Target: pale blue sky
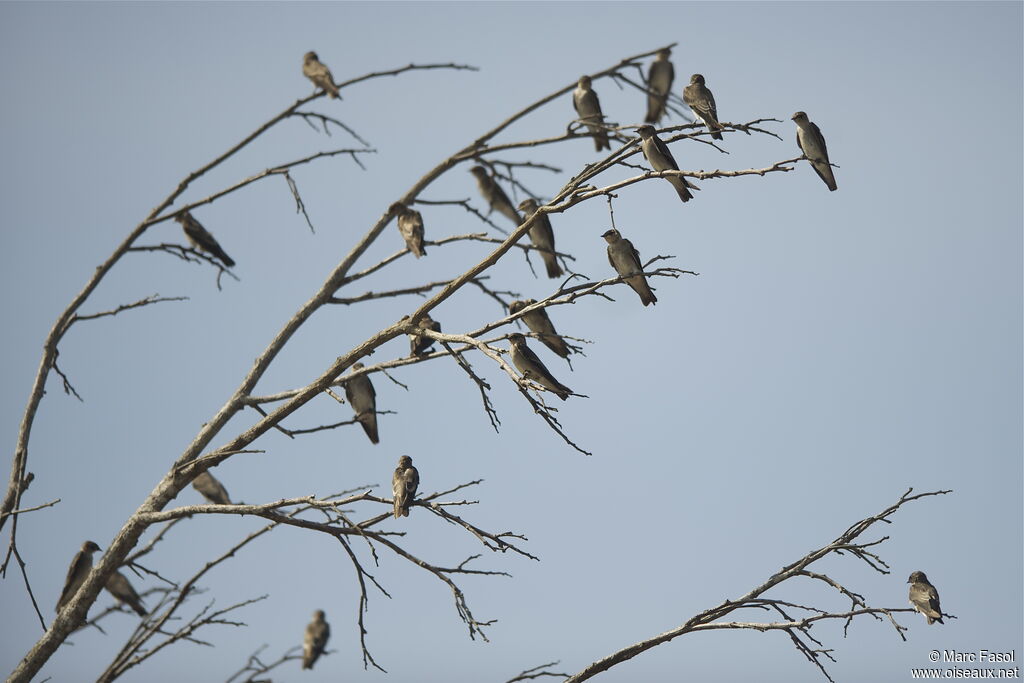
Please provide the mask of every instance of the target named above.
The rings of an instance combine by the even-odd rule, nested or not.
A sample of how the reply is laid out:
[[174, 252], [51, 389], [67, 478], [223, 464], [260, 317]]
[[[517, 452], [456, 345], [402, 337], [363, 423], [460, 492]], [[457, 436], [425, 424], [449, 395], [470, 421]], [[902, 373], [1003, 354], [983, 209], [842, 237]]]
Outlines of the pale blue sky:
[[[371, 446], [358, 427], [291, 440], [272, 432], [255, 444], [267, 454], [235, 457], [215, 472], [234, 497], [253, 503], [387, 482], [399, 454], [414, 455], [427, 493], [483, 477], [466, 517], [485, 529], [523, 533], [541, 562], [488, 554], [479, 565], [515, 576], [459, 580], [478, 619], [498, 619], [487, 643], [469, 641], [443, 584], [386, 554], [374, 573], [395, 599], [371, 594], [368, 643], [388, 675], [362, 669], [355, 618], [358, 593], [350, 563], [334, 542], [289, 528], [245, 552], [205, 581], [220, 606], [269, 592], [270, 598], [238, 615], [249, 627], [205, 632], [217, 649], [179, 645], [125, 681], [225, 680], [264, 642], [272, 656], [297, 643], [313, 609], [326, 609], [336, 652], [307, 673], [289, 666], [275, 680], [504, 681], [526, 668], [556, 659], [567, 673], [740, 594], [913, 488], [956, 492], [907, 507], [869, 539], [890, 535], [881, 552], [893, 574], [881, 577], [854, 559], [831, 559], [820, 567], [879, 606], [905, 607], [907, 574], [923, 569], [940, 590], [944, 610], [960, 617], [941, 627], [904, 614], [908, 643], [873, 620], [814, 629], [839, 660], [828, 667], [836, 681], [902, 681], [936, 649], [1021, 651], [1022, 637], [1022, 3], [69, 4], [0, 3], [0, 213], [7, 247], [2, 251], [0, 438], [11, 453], [43, 340], [56, 316], [125, 234], [187, 174], [312, 89], [300, 73], [302, 53], [315, 49], [339, 80], [415, 62], [463, 62], [481, 72], [422, 72], [364, 83], [313, 107], [344, 120], [379, 150], [361, 170], [341, 157], [293, 173], [318, 232], [310, 235], [282, 179], [271, 179], [196, 212], [239, 265], [217, 292], [212, 271], [159, 255], [131, 255], [99, 288], [85, 313], [155, 294], [192, 298], [74, 327], [61, 346], [60, 363], [86, 401], [66, 397], [52, 377], [32, 435], [29, 469], [37, 474], [25, 505], [61, 498], [62, 504], [19, 520], [19, 545], [48, 620], [72, 554], [85, 538], [105, 546], [207, 419], [219, 408], [272, 336], [384, 209], [430, 168], [527, 103], [632, 54], [675, 42], [676, 93], [692, 72], [705, 74], [723, 120], [782, 119], [770, 125], [783, 139], [727, 135], [724, 155], [697, 143], [672, 145], [682, 168], [758, 168], [798, 155], [791, 113], [804, 109], [826, 135], [840, 189], [831, 194], [805, 163], [792, 173], [705, 182], [685, 207], [665, 183], [645, 182], [618, 193], [615, 222], [646, 257], [662, 254], [701, 276], [655, 282], [660, 303], [646, 310], [627, 288], [551, 311], [560, 332], [596, 341], [569, 368], [537, 344], [537, 351], [561, 380], [584, 395], [559, 406], [564, 427], [595, 456], [576, 454], [545, 428], [502, 374], [478, 355], [468, 358], [491, 383], [503, 430], [495, 436], [480, 408], [478, 388], [448, 360], [395, 372], [410, 392], [375, 376], [380, 417], [381, 445]], [[689, 635], [598, 677], [598, 681], [824, 681], [780, 632]], [[308, 383], [340, 354], [421, 301], [408, 298], [321, 312], [305, 326], [258, 388], [266, 394]], [[328, 138], [293, 120], [195, 186], [185, 198], [196, 199], [272, 164], [356, 142], [339, 133]], [[184, 523], [148, 562], [177, 579], [261, 524], [233, 517]], [[77, 634], [41, 672], [55, 681], [89, 680], [105, 667], [137, 619], [115, 614], [102, 633]], [[575, 253], [577, 270], [595, 278], [609, 275], [601, 234], [610, 224], [603, 201], [553, 219], [559, 247]], [[11, 571], [0, 584], [0, 668], [9, 672], [40, 633], [18, 574]], [[349, 294], [451, 277], [483, 257], [484, 246], [456, 246], [357, 284]], [[412, 550], [439, 564], [454, 564], [479, 550], [470, 537], [418, 511], [398, 525]], [[547, 197], [595, 155], [589, 139], [509, 157], [556, 164], [564, 174], [521, 173], [528, 187]], [[469, 289], [437, 309], [446, 331], [465, 331], [501, 315], [494, 302]], [[506, 141], [558, 134], [574, 116], [568, 95], [507, 132]], [[640, 124], [644, 97], [603, 79], [594, 84], [610, 120]], [[494, 285], [540, 299], [552, 289], [515, 255], [493, 272]], [[478, 230], [459, 208], [424, 209], [429, 238]], [[470, 174], [458, 167], [423, 193], [425, 199], [478, 199]], [[324, 397], [288, 421], [297, 428], [348, 418], [350, 412]], [[842, 609], [849, 603], [815, 586], [783, 586], [772, 597]], [[360, 263], [367, 266], [400, 246], [391, 226]], [[177, 224], [162, 224], [141, 242], [182, 241]], [[374, 361], [408, 352], [401, 339], [381, 349]], [[256, 416], [245, 413], [214, 444], [222, 444]], [[175, 503], [200, 502], [190, 488]]]

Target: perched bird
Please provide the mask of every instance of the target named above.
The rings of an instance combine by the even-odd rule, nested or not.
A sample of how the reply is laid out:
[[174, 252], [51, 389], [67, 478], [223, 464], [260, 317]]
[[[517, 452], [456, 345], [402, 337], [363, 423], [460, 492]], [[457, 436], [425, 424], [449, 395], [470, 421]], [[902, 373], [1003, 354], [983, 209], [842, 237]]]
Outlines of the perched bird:
[[[541, 214], [535, 218], [529, 232], [532, 243], [535, 247], [551, 251], [541, 251], [540, 255], [545, 264], [548, 278], [557, 278], [562, 276], [563, 272], [554, 253], [554, 233], [549, 219], [546, 214]], [[538, 204], [533, 198], [526, 198], [517, 207], [527, 216], [538, 210]]]
[[175, 220], [180, 223], [186, 236], [195, 249], [211, 254], [224, 263], [225, 267], [232, 267], [236, 264], [226, 253], [209, 231], [204, 228], [187, 210], [175, 216]]
[[[434, 343], [434, 340], [427, 336], [420, 334], [411, 333], [408, 334], [410, 341], [410, 355], [414, 356], [425, 355]], [[424, 329], [428, 329], [438, 333], [441, 333], [441, 327], [439, 322], [433, 320], [428, 314], [424, 314], [420, 320], [419, 327]]]
[[313, 50], [305, 54], [303, 60], [303, 74], [312, 81], [315, 86], [324, 90], [333, 99], [340, 98], [339, 92], [332, 75], [328, 67], [319, 61], [317, 54]]
[[393, 491], [394, 515], [396, 519], [402, 516], [408, 517], [410, 504], [414, 501], [419, 482], [418, 470], [413, 466], [411, 457], [403, 454], [399, 460], [393, 475]]
[[316, 610], [313, 614], [313, 619], [306, 627], [303, 644], [302, 670], [312, 669], [314, 664], [323, 653], [330, 635], [330, 626], [325, 620], [325, 614], [323, 610]]
[[684, 88], [683, 93], [684, 102], [689, 106], [696, 116], [703, 120], [705, 124], [712, 133], [712, 139], [723, 140], [722, 135], [718, 131], [723, 128], [718, 122], [716, 105], [713, 94], [705, 85], [704, 75], [699, 74], [693, 74], [689, 85]]
[[657, 299], [651, 290], [645, 276], [643, 274], [643, 266], [638, 252], [629, 240], [622, 238], [620, 233], [615, 229], [610, 229], [601, 235], [608, 243], [607, 251], [609, 262], [619, 275], [626, 277], [626, 282], [639, 296], [644, 306], [657, 303]]
[[819, 176], [831, 191], [835, 191], [837, 186], [832, 167], [830, 165], [825, 139], [817, 125], [809, 120], [805, 112], [798, 111], [791, 117], [797, 126], [797, 141], [801, 150]]
[[399, 201], [391, 205], [390, 209], [397, 217], [397, 226], [409, 250], [418, 258], [427, 254], [423, 245], [424, 235], [424, 227], [422, 215]]
[[469, 169], [476, 179], [480, 193], [488, 203], [490, 212], [496, 210], [510, 220], [518, 227], [522, 221], [511, 201], [494, 178], [489, 175], [484, 167], [478, 165]]
[[587, 127], [594, 137], [596, 151], [600, 151], [611, 147], [607, 132], [602, 126], [603, 116], [597, 94], [591, 87], [591, 76], [584, 75], [579, 78], [578, 85], [573, 94], [573, 104], [579, 118]]
[[656, 125], [664, 115], [668, 98], [674, 78], [674, 66], [669, 60], [671, 49], [665, 48], [660, 51], [650, 67], [647, 80], [648, 98], [647, 113], [645, 119], [647, 123]]
[[909, 591], [909, 601], [915, 609], [926, 616], [929, 625], [935, 622], [943, 624], [938, 592], [934, 586], [930, 584], [925, 574], [920, 571], [915, 571], [910, 576], [907, 582], [911, 584]]
[[[557, 333], [547, 313], [545, 308], [539, 308], [524, 314], [521, 319], [532, 332], [538, 335], [541, 342], [558, 355], [564, 358], [569, 356], [570, 351], [565, 341]], [[515, 314], [537, 302], [533, 298], [523, 300], [515, 300], [510, 303], [509, 310], [510, 314]]]
[[141, 598], [124, 575], [119, 571], [115, 571], [109, 578], [105, 586], [106, 590], [117, 599], [120, 603], [128, 605], [132, 609], [141, 617], [147, 616], [147, 612], [142, 605]]
[[[376, 409], [375, 390], [367, 374], [363, 374], [356, 377], [349, 378], [345, 383], [345, 391], [346, 397], [355, 414], [356, 420], [360, 422], [367, 436], [373, 444], [379, 444]], [[352, 373], [357, 372], [365, 366], [358, 362], [352, 365]]]
[[86, 579], [91, 570], [93, 563], [93, 553], [100, 550], [99, 546], [91, 541], [85, 541], [74, 557], [69, 567], [64, 586], [56, 606], [56, 612], [60, 612], [75, 594]]
[[[638, 132], [643, 140], [641, 147], [644, 155], [655, 171], [679, 170], [679, 167], [666, 144], [657, 136], [653, 127], [649, 125], [645, 125], [638, 128]], [[682, 202], [687, 202], [693, 197], [687, 188], [697, 189], [680, 176], [664, 177], [676, 190]]]
[[208, 501], [213, 504], [226, 505], [232, 504], [227, 491], [220, 481], [207, 471], [205, 471], [196, 476], [192, 483], [193, 488], [199, 492]]
[[509, 334], [511, 360], [515, 366], [522, 374], [525, 379], [532, 380], [540, 384], [557, 395], [564, 402], [573, 391], [559, 382], [558, 382], [534, 352], [527, 346], [524, 335], [517, 333]]

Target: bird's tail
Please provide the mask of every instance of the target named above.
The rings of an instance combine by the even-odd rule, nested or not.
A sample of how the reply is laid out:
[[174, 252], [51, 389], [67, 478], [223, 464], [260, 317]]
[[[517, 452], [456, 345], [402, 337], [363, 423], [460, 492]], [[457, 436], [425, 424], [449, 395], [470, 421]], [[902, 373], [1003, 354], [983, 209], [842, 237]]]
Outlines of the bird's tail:
[[551, 278], [560, 278], [564, 273], [558, 263], [557, 258], [554, 254], [542, 253], [542, 258], [545, 264], [548, 277]]

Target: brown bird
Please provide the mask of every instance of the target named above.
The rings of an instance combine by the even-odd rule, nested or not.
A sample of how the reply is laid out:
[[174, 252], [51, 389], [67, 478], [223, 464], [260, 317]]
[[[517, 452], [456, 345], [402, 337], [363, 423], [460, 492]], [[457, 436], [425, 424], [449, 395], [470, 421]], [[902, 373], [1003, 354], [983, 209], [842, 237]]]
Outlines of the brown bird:
[[408, 517], [410, 505], [414, 501], [419, 482], [418, 470], [412, 464], [412, 459], [406, 455], [402, 455], [399, 460], [393, 475], [393, 493], [394, 515], [396, 519], [402, 516]]
[[[345, 383], [345, 389], [346, 397], [355, 414], [355, 418], [362, 426], [367, 436], [373, 444], [379, 444], [376, 409], [375, 390], [367, 374], [363, 374], [358, 376], [349, 378]], [[353, 364], [351, 369], [353, 373], [363, 369], [363, 364], [358, 362]]]
[[943, 623], [938, 592], [934, 586], [930, 584], [925, 574], [920, 571], [914, 571], [907, 580], [911, 585], [909, 591], [909, 601], [916, 610], [925, 615], [929, 626], [934, 622]]
[[92, 568], [93, 562], [93, 553], [100, 550], [99, 546], [91, 541], [85, 541], [74, 557], [69, 567], [64, 586], [56, 606], [56, 612], [60, 612], [76, 593], [88, 576]]
[[[565, 341], [557, 333], [547, 313], [545, 308], [539, 308], [526, 313], [520, 318], [532, 332], [538, 335], [541, 342], [558, 355], [564, 358], [569, 356], [570, 351]], [[537, 303], [533, 298], [523, 300], [515, 300], [510, 303], [509, 312], [513, 315], [524, 309]]]
[[646, 123], [657, 124], [665, 113], [666, 105], [674, 77], [674, 68], [669, 59], [671, 53], [670, 49], [666, 48], [659, 51], [657, 57], [652, 63], [649, 70], [647, 82], [648, 96], [648, 103], [647, 114], [645, 118]]
[[625, 281], [639, 296], [644, 306], [657, 303], [657, 299], [651, 290], [645, 276], [643, 274], [643, 266], [638, 252], [629, 240], [622, 238], [620, 233], [615, 229], [610, 229], [601, 235], [608, 242], [607, 253], [609, 261], [612, 266], [619, 275], [625, 277]]
[[[534, 246], [549, 251], [541, 251], [540, 255], [545, 264], [548, 278], [557, 278], [562, 276], [563, 272], [554, 253], [554, 234], [549, 218], [547, 214], [539, 214], [535, 218], [529, 231], [530, 238]], [[522, 201], [518, 207], [527, 216], [537, 211], [538, 205], [534, 199], [528, 198]]]
[[509, 335], [511, 359], [514, 365], [522, 374], [525, 379], [533, 380], [558, 396], [564, 402], [573, 391], [559, 382], [558, 382], [535, 353], [527, 346], [525, 336], [519, 333]]
[[316, 610], [313, 614], [313, 619], [306, 627], [303, 644], [302, 670], [312, 669], [314, 664], [323, 653], [330, 635], [330, 626], [325, 620], [325, 614], [323, 610]]
[[596, 152], [611, 148], [607, 132], [603, 126], [603, 116], [598, 96], [591, 86], [593, 81], [590, 76], [584, 75], [579, 78], [577, 87], [573, 93], [573, 103], [580, 120], [585, 124], [594, 138]]
[[424, 237], [424, 225], [421, 213], [400, 202], [396, 202], [390, 206], [390, 211], [397, 216], [397, 226], [409, 250], [418, 258], [427, 254], [423, 245]]
[[723, 128], [717, 119], [717, 110], [713, 94], [705, 85], [705, 78], [700, 74], [693, 74], [689, 85], [684, 88], [683, 93], [684, 102], [689, 106], [696, 116], [703, 120], [705, 124], [712, 133], [712, 139], [723, 140], [722, 135], [718, 131]]
[[207, 471], [205, 471], [195, 477], [192, 483], [193, 488], [203, 495], [206, 500], [213, 504], [226, 505], [232, 504], [227, 491], [220, 481]]
[[797, 142], [804, 156], [810, 161], [811, 165], [830, 191], [835, 191], [837, 186], [833, 171], [829, 161], [828, 153], [824, 137], [817, 125], [809, 120], [805, 112], [798, 111], [791, 117], [798, 127], [797, 134]]
[[[421, 334], [412, 333], [408, 335], [410, 342], [410, 356], [418, 356], [426, 354], [433, 345], [435, 341], [428, 336]], [[440, 334], [441, 330], [440, 323], [432, 319], [428, 314], [424, 314], [421, 318], [419, 324], [419, 328], [431, 330]]]
[[225, 267], [232, 267], [236, 264], [226, 253], [209, 231], [204, 228], [187, 210], [175, 216], [175, 220], [180, 223], [186, 236], [195, 249], [212, 255], [224, 263]]
[[484, 167], [479, 165], [471, 168], [470, 172], [475, 176], [479, 190], [482, 196], [488, 203], [490, 212], [496, 210], [518, 226], [522, 221], [511, 201], [497, 182], [487, 171]]
[[314, 83], [315, 86], [324, 90], [333, 99], [341, 98], [338, 89], [334, 82], [333, 77], [328, 67], [319, 61], [317, 54], [312, 51], [305, 53], [303, 60], [303, 74]]
[[106, 590], [118, 600], [122, 604], [126, 604], [132, 609], [141, 617], [147, 616], [147, 612], [142, 605], [141, 598], [124, 575], [119, 571], [115, 571], [109, 578], [105, 586]]
[[[655, 171], [680, 170], [678, 165], [667, 145], [658, 137], [654, 128], [649, 125], [640, 126], [637, 130], [643, 141], [641, 145], [642, 152]], [[693, 198], [688, 189], [699, 189], [681, 176], [666, 176], [665, 179], [675, 188], [680, 199], [684, 203]]]

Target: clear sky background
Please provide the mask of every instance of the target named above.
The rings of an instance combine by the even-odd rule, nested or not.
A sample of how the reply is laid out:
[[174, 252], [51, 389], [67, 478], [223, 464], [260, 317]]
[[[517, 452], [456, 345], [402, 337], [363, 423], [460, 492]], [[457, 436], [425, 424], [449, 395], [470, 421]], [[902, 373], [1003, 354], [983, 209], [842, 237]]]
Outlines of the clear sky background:
[[[302, 53], [315, 49], [338, 80], [413, 63], [461, 61], [480, 72], [422, 72], [364, 83], [308, 107], [340, 118], [376, 147], [364, 171], [342, 156], [294, 171], [317, 232], [311, 235], [281, 178], [270, 179], [195, 212], [239, 265], [218, 292], [213, 271], [157, 254], [130, 255], [105, 281], [82, 312], [102, 310], [155, 293], [190, 298], [75, 327], [60, 346], [60, 364], [86, 402], [65, 396], [52, 376], [32, 436], [29, 469], [37, 475], [24, 505], [61, 499], [60, 505], [20, 518], [18, 542], [48, 620], [72, 555], [85, 538], [105, 547], [202, 425], [230, 395], [272, 336], [381, 213], [425, 172], [524, 105], [623, 58], [673, 42], [677, 95], [692, 72], [704, 73], [724, 121], [781, 118], [768, 126], [782, 137], [726, 135], [726, 155], [699, 143], [674, 143], [673, 154], [686, 169], [759, 168], [798, 155], [791, 113], [805, 109], [827, 138], [840, 189], [831, 194], [806, 163], [790, 173], [707, 182], [685, 207], [665, 183], [651, 180], [619, 192], [614, 220], [645, 257], [663, 254], [700, 276], [656, 281], [659, 305], [645, 309], [626, 287], [550, 311], [559, 332], [594, 341], [572, 370], [536, 342], [533, 346], [560, 380], [585, 395], [558, 406], [565, 429], [594, 456], [573, 452], [532, 413], [505, 375], [477, 354], [468, 358], [492, 384], [502, 432], [489, 428], [474, 384], [446, 358], [394, 372], [409, 392], [376, 375], [382, 438], [374, 447], [357, 427], [290, 440], [273, 431], [254, 444], [267, 453], [234, 457], [215, 472], [235, 498], [254, 503], [388, 482], [399, 454], [413, 455], [427, 494], [482, 477], [461, 514], [486, 530], [522, 532], [539, 562], [485, 552], [478, 566], [515, 575], [459, 579], [476, 617], [496, 620], [487, 643], [469, 640], [445, 585], [387, 552], [373, 571], [394, 599], [371, 593], [368, 644], [388, 675], [362, 668], [356, 622], [358, 591], [351, 564], [331, 538], [283, 528], [211, 574], [190, 609], [270, 595], [237, 616], [248, 628], [219, 627], [200, 634], [217, 646], [176, 645], [124, 679], [134, 681], [224, 680], [264, 643], [270, 658], [299, 643], [312, 610], [326, 609], [335, 652], [306, 673], [293, 663], [273, 680], [504, 681], [525, 668], [556, 660], [567, 673], [744, 592], [912, 488], [955, 492], [912, 504], [864, 538], [891, 537], [879, 550], [893, 573], [882, 577], [854, 558], [831, 558], [820, 567], [877, 606], [907, 607], [907, 575], [923, 569], [940, 591], [944, 610], [960, 617], [940, 627], [906, 613], [907, 643], [887, 623], [823, 624], [813, 631], [839, 660], [828, 667], [837, 681], [903, 681], [936, 649], [1022, 652], [1022, 3], [772, 3], [258, 4], [0, 3], [0, 222], [2, 226], [0, 439], [11, 453], [43, 341], [54, 319], [118, 242], [184, 177], [312, 89], [300, 73]], [[600, 676], [601, 681], [823, 681], [783, 633], [717, 632], [685, 636]], [[304, 385], [350, 347], [420, 303], [413, 297], [322, 311], [303, 328], [257, 389], [267, 393]], [[276, 163], [357, 143], [340, 132], [328, 138], [295, 119], [193, 187], [184, 199], [194, 200]], [[262, 523], [229, 515], [180, 524], [146, 563], [179, 581]], [[40, 673], [56, 681], [90, 680], [103, 670], [138, 619], [124, 613], [70, 639]], [[601, 234], [611, 225], [601, 200], [552, 219], [559, 247], [576, 255], [575, 269], [595, 279], [610, 275]], [[439, 248], [354, 285], [347, 295], [453, 277], [487, 253], [480, 244]], [[382, 528], [404, 530], [410, 551], [450, 566], [481, 550], [475, 540], [419, 509]], [[0, 669], [9, 672], [41, 633], [16, 568], [0, 584]], [[536, 193], [548, 197], [596, 154], [588, 139], [503, 158], [551, 163], [564, 172], [522, 171], [518, 177]], [[466, 331], [503, 315], [494, 301], [468, 288], [436, 311], [446, 331]], [[508, 131], [500, 142], [557, 135], [575, 115], [568, 94]], [[554, 288], [514, 254], [492, 271], [492, 285], [540, 299]], [[640, 124], [645, 98], [604, 79], [594, 84], [610, 120]], [[429, 239], [480, 230], [469, 213], [447, 207], [423, 209]], [[426, 189], [423, 199], [480, 199], [466, 164]], [[841, 610], [849, 603], [821, 586], [786, 584], [769, 596]], [[297, 429], [347, 418], [350, 410], [323, 396], [286, 422]], [[357, 267], [365, 267], [400, 247], [391, 225]], [[165, 222], [140, 242], [183, 242], [178, 225]], [[259, 417], [250, 411], [231, 423], [216, 446]], [[373, 361], [407, 354], [402, 338], [380, 349]], [[189, 487], [174, 504], [201, 502]]]

